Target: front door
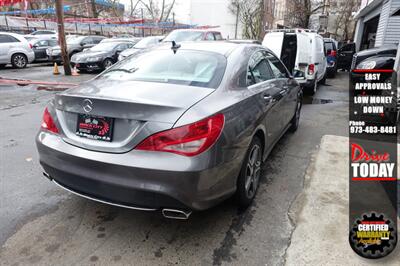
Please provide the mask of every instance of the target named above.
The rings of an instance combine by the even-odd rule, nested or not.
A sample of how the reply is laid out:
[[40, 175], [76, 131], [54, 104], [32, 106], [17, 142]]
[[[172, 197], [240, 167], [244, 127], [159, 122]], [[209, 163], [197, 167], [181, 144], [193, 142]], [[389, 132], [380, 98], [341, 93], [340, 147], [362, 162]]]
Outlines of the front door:
[[282, 98], [280, 86], [280, 81], [276, 79], [270, 68], [269, 64], [265, 55], [266, 51], [264, 50], [258, 50], [251, 56], [248, 67], [247, 80], [249, 90], [256, 93], [256, 101], [262, 110], [263, 116], [262, 120], [266, 130], [266, 151], [272, 146], [280, 135], [282, 129], [280, 124], [282, 114], [281, 112]]

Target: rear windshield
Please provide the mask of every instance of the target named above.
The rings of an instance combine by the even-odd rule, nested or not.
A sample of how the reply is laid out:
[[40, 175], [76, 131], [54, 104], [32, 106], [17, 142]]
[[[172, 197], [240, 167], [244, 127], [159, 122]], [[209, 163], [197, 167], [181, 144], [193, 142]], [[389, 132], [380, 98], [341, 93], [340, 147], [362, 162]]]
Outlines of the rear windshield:
[[198, 31], [172, 31], [163, 41], [163, 42], [172, 41], [178, 42], [187, 41], [198, 41], [202, 39], [203, 33], [204, 32]]
[[144, 52], [138, 54], [121, 61], [99, 76], [98, 79], [111, 79], [121, 81], [128, 81], [126, 80], [177, 84], [200, 87], [214, 88], [218, 87], [223, 77], [226, 65], [226, 58], [220, 54], [208, 52], [188, 50], [178, 50], [175, 55], [172, 50], [156, 50]]

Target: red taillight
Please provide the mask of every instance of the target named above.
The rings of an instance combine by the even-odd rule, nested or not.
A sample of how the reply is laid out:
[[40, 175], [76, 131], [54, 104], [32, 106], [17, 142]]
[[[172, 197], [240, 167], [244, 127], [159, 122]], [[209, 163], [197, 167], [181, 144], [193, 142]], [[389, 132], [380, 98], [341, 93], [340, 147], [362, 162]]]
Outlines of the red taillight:
[[191, 157], [191, 156], [195, 156], [203, 152], [213, 145], [220, 135], [224, 125], [224, 114], [218, 114], [194, 123], [154, 134], [143, 141], [135, 148], [139, 150], [169, 152]]
[[34, 48], [33, 47], [33, 46], [30, 42], [29, 45], [30, 49]]
[[332, 50], [330, 55], [334, 57], [338, 56], [337, 55], [337, 51], [333, 50]]
[[53, 119], [48, 111], [48, 109], [46, 108], [43, 115], [43, 119], [42, 121], [41, 128], [48, 131], [58, 134], [59, 132], [53, 120]]
[[315, 70], [315, 65], [314, 64], [310, 64], [308, 68], [308, 73], [309, 75], [313, 75]]

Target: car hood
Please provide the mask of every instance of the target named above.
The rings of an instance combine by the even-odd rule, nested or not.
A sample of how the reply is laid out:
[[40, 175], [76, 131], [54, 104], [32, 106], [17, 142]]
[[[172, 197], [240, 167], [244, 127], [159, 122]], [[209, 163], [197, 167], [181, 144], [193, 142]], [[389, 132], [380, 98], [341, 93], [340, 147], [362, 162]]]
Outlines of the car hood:
[[397, 47], [393, 45], [394, 46], [388, 45], [390, 46], [383, 46], [366, 50], [358, 52], [357, 55], [357, 56], [362, 57], [370, 57], [375, 55], [384, 54], [393, 54], [395, 55], [397, 51]]
[[83, 51], [85, 52], [81, 52], [74, 55], [74, 59], [82, 59], [92, 57], [102, 57], [108, 54], [108, 52], [101, 52], [87, 51]]

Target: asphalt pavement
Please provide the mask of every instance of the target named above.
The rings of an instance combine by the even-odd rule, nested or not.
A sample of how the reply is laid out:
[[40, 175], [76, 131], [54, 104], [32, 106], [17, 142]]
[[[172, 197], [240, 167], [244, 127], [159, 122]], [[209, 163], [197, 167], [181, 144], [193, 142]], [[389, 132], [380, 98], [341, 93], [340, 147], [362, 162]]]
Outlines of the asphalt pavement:
[[[324, 135], [347, 136], [348, 114], [348, 73], [339, 73], [335, 79], [328, 79], [326, 86], [320, 86], [315, 97], [305, 97], [299, 129], [295, 134], [288, 133], [278, 143], [264, 166], [262, 182], [253, 205], [245, 211], [237, 210], [233, 201], [229, 200], [210, 210], [193, 214], [188, 221], [167, 220], [157, 213], [146, 213], [109, 206], [80, 198], [62, 190], [43, 177], [34, 142], [44, 108], [55, 92], [37, 91], [35, 86], [0, 86], [0, 247], [1, 264], [10, 265], [36, 264], [41, 265], [92, 265], [128, 264], [141, 265], [229, 265], [283, 265], [295, 226], [289, 213], [296, 198], [303, 190], [306, 171]], [[0, 71], [0, 77], [70, 82], [76, 83], [89, 79], [94, 75], [84, 74], [78, 77], [52, 76], [52, 66], [36, 66], [21, 70], [6, 69]]]

